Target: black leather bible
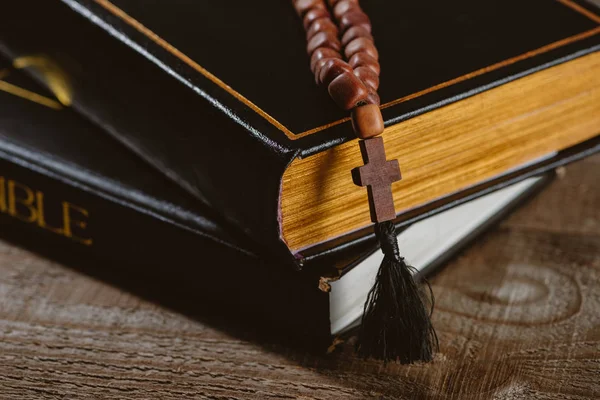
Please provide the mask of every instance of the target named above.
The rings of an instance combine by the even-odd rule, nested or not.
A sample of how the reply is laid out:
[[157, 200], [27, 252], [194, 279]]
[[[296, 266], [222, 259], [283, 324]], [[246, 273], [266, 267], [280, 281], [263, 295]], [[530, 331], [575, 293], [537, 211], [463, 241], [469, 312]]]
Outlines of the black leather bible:
[[[257, 257], [251, 243], [212, 211], [198, 204], [197, 200], [141, 160], [99, 129], [59, 102], [51, 92], [29, 80], [8, 64], [0, 64], [0, 237], [25, 245], [72, 267], [177, 309], [202, 317], [217, 317], [246, 324], [246, 329], [261, 329], [288, 342], [322, 350], [331, 343], [331, 335], [347, 335], [360, 321], [364, 303], [383, 256], [368, 241], [352, 246], [345, 242], [335, 251], [310, 260], [302, 271], [283, 268], [276, 260]], [[587, 151], [564, 153], [528, 171], [528, 178], [520, 182], [505, 180], [503, 188], [491, 187], [461, 205], [449, 203], [447, 209], [412, 225], [398, 235], [406, 257], [424, 274], [437, 267], [547, 181], [538, 174], [556, 165], [577, 159], [600, 148], [599, 140], [584, 146]]]
[[52, 93], [0, 60], [0, 238], [25, 246], [69, 266], [169, 306], [205, 318], [220, 317], [246, 324], [248, 331], [261, 326], [271, 335], [283, 334], [292, 344], [318, 346], [330, 344], [327, 295], [318, 289], [319, 271], [302, 273], [259, 259], [245, 241], [226, 229], [226, 223], [195, 199], [71, 109], [61, 105]]
[[[343, 244], [372, 239], [366, 191], [353, 185], [350, 170], [362, 163], [346, 114], [336, 109], [324, 90], [315, 86], [309, 69], [302, 26], [288, 1], [274, 0], [255, 2], [236, 0], [230, 2], [102, 0], [7, 1], [0, 16], [0, 51], [56, 92], [61, 99], [230, 222], [263, 247], [298, 266]], [[513, 182], [551, 165], [565, 155], [589, 149], [600, 129], [600, 116], [597, 110], [600, 88], [600, 16], [591, 5], [573, 0], [414, 2], [371, 0], [362, 3], [371, 20], [382, 66], [380, 94], [387, 131], [383, 134], [390, 159], [398, 157], [404, 178], [393, 187], [400, 227], [508, 182]]]

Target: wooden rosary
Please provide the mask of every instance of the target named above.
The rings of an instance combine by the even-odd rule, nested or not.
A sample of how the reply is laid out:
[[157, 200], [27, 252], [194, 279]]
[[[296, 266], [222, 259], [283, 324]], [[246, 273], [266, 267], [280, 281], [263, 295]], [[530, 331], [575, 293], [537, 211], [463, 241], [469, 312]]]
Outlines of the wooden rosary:
[[360, 186], [367, 186], [372, 222], [381, 222], [393, 220], [396, 216], [391, 187], [392, 183], [401, 179], [398, 160], [386, 161], [383, 139], [379, 136], [384, 132], [384, 123], [379, 106], [380, 100], [378, 94], [380, 67], [378, 60], [379, 56], [371, 31], [371, 24], [368, 17], [359, 6], [358, 0], [328, 0], [338, 25], [333, 22], [324, 0], [294, 0], [294, 6], [302, 20], [307, 33], [307, 52], [310, 57], [310, 66], [318, 85], [326, 86], [331, 97], [339, 106], [346, 110], [351, 110], [352, 124], [355, 134], [361, 139], [360, 146], [365, 166], [353, 170], [353, 181]]
[[383, 142], [380, 135], [385, 131], [378, 93], [380, 68], [378, 51], [374, 43], [370, 19], [362, 10], [357, 0], [328, 0], [328, 5], [322, 0], [291, 0], [304, 25], [307, 41], [307, 52], [310, 58], [310, 66], [318, 85], [326, 86], [331, 97], [342, 109], [351, 111], [352, 128], [358, 138], [364, 166], [355, 168], [352, 172], [354, 183], [359, 186], [366, 186], [369, 200], [371, 219], [375, 224], [375, 232], [384, 256], [374, 284], [366, 300], [356, 351], [362, 356], [404, 363], [432, 360], [437, 344], [437, 338], [430, 321], [429, 299], [424, 295], [414, 278], [414, 270], [400, 255], [393, 221], [396, 217], [391, 184], [401, 179], [398, 160], [387, 161]]

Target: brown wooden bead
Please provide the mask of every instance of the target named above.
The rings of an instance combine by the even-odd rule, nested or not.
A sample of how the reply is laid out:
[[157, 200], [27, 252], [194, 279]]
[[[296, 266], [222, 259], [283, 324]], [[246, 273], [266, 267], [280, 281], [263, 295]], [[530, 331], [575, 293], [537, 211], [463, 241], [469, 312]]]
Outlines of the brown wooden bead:
[[315, 82], [318, 86], [320, 83], [320, 71], [330, 58], [324, 58], [319, 60], [318, 60], [315, 65], [314, 71], [313, 71], [315, 79]]
[[354, 69], [354, 74], [368, 87], [374, 90], [377, 90], [380, 82], [379, 77], [373, 70], [367, 67], [359, 67]]
[[303, 23], [305, 30], [309, 30], [308, 29], [312, 23], [318, 19], [325, 18], [330, 18], [330, 14], [329, 13], [326, 9], [320, 8], [313, 8], [306, 13], [303, 19]]
[[374, 58], [368, 54], [364, 52], [360, 52], [353, 55], [349, 60], [349, 64], [354, 68], [362, 67], [362, 66], [370, 68], [377, 74], [380, 75], [380, 65], [378, 61]]
[[342, 33], [344, 33], [350, 28], [354, 26], [360, 26], [364, 27], [367, 31], [371, 32], [371, 25], [370, 21], [368, 17], [362, 10], [358, 9], [354, 9], [344, 14], [339, 20], [339, 27]]
[[331, 82], [328, 87], [328, 91], [333, 100], [342, 108], [346, 110], [349, 110], [353, 108], [359, 103], [366, 100], [368, 96], [368, 90], [364, 84], [351, 72], [345, 72], [340, 75]]
[[336, 78], [343, 73], [349, 72], [352, 73], [353, 69], [344, 61], [340, 59], [332, 58], [326, 61], [321, 68], [319, 73], [318, 84], [326, 86], [329, 86], [332, 81]]
[[369, 104], [354, 108], [351, 113], [353, 129], [358, 137], [364, 139], [380, 135], [384, 130], [384, 124], [382, 115], [379, 106], [375, 104]]
[[[328, 0], [328, 3], [331, 8], [333, 8], [337, 5], [336, 4], [343, 0]], [[350, 0], [355, 2], [358, 3], [358, 0]]]
[[294, 0], [294, 6], [298, 15], [302, 18], [304, 18], [305, 14], [312, 9], [319, 8], [326, 9], [326, 7], [322, 0]]
[[375, 104], [379, 106], [381, 102], [380, 99], [380, 97], [376, 91], [372, 89], [369, 89], [369, 93], [367, 99], [364, 101], [368, 104]]
[[314, 51], [311, 57], [311, 70], [314, 74], [315, 72], [316, 65], [319, 60], [329, 58], [335, 58], [340, 59], [342, 58], [341, 54], [337, 51], [330, 48], [322, 47]]
[[372, 57], [378, 60], [379, 55], [377, 50], [374, 44], [371, 40], [364, 38], [357, 38], [352, 41], [345, 47], [344, 52], [346, 59], [350, 59], [354, 55], [360, 52], [366, 53]]
[[360, 10], [360, 8], [357, 0], [339, 0], [333, 8], [333, 13], [336, 19], [340, 20], [342, 16], [351, 10], [356, 10], [356, 9]]
[[307, 52], [310, 56], [317, 48], [325, 47], [340, 51], [341, 45], [337, 37], [329, 32], [321, 32], [314, 35], [309, 41], [307, 47]]
[[306, 36], [308, 41], [316, 34], [320, 32], [328, 32], [337, 37], [339, 32], [337, 26], [332, 22], [330, 18], [321, 18], [314, 21], [310, 26], [307, 31]]
[[344, 47], [353, 40], [357, 38], [362, 37], [372, 40], [374, 40], [370, 32], [362, 26], [353, 26], [346, 31], [343, 36], [341, 42]]
[[[341, 0], [330, 0], [329, 3], [332, 8], [334, 8]], [[348, 0], [350, 1], [358, 4], [359, 2], [359, 0]]]

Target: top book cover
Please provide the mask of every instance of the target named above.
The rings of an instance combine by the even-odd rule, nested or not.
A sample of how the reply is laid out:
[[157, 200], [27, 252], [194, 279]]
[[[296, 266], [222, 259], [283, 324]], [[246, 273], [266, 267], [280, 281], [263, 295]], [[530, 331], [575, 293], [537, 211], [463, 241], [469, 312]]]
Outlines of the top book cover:
[[[289, 1], [274, 0], [255, 2], [236, 0], [227, 2], [102, 0], [7, 1], [0, 16], [0, 51], [51, 87], [49, 62], [65, 71], [64, 100], [197, 197], [226, 216], [249, 235], [274, 250], [301, 256], [305, 250], [370, 227], [365, 191], [353, 186], [349, 169], [361, 164], [358, 146], [348, 146], [353, 139], [347, 114], [337, 109], [325, 90], [316, 86], [309, 67], [304, 29]], [[565, 136], [542, 144], [543, 127], [529, 137], [506, 141], [512, 131], [526, 132], [540, 121], [531, 120], [529, 126], [512, 126], [510, 133], [497, 127], [483, 134], [477, 127], [497, 125], [566, 101], [564, 105], [588, 114], [597, 97], [598, 81], [571, 84], [571, 76], [597, 77], [599, 69], [600, 18], [592, 5], [571, 0], [416, 2], [369, 0], [360, 3], [371, 19], [382, 68], [380, 89], [381, 105], [387, 129], [383, 136], [390, 147], [388, 158], [399, 158], [404, 180], [393, 187], [400, 221], [406, 211], [414, 210], [531, 162], [594, 137], [598, 132], [598, 114], [569, 131], [557, 121]], [[459, 141], [471, 143], [472, 147], [455, 152], [474, 155], [455, 161], [438, 149], [462, 145]], [[549, 70], [557, 71], [518, 86], [510, 84]], [[450, 124], [472, 133], [455, 140]], [[499, 154], [493, 167], [481, 167], [490, 154]], [[492, 109], [502, 110], [502, 99], [511, 104], [511, 110], [496, 115]], [[552, 115], [541, 113], [539, 118], [552, 121], [560, 113], [557, 107]], [[523, 155], [502, 153], [521, 145]], [[530, 101], [536, 92], [549, 103]], [[475, 104], [464, 101], [490, 92]], [[429, 114], [434, 116], [428, 121], [417, 119]], [[567, 69], [554, 69], [563, 64], [573, 65]], [[428, 159], [430, 153], [440, 153], [438, 158]], [[570, 120], [581, 119], [575, 111]]]

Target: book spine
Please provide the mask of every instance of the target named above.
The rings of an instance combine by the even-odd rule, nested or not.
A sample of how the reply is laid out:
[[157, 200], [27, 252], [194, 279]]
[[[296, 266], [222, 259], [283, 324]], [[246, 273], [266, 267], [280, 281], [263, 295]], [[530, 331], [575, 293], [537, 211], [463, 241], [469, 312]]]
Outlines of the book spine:
[[0, 219], [3, 233], [16, 229], [27, 233], [34, 240], [50, 243], [87, 258], [99, 257], [126, 263], [156, 264], [168, 263], [174, 253], [192, 255], [190, 251], [200, 245], [206, 248], [215, 247], [252, 257], [247, 253], [218, 239], [157, 216], [150, 211], [117, 199], [75, 182], [69, 184], [54, 172], [0, 149]]
[[[278, 217], [281, 178], [286, 167], [296, 154], [295, 150], [275, 145], [261, 134], [265, 129], [248, 113], [240, 116], [231, 112], [235, 99], [220, 93], [199, 93], [201, 85], [164, 69], [175, 62], [163, 54], [147, 54], [136, 48], [135, 32], [109, 32], [97, 4], [85, 1], [43, 2], [25, 0], [4, 5], [0, 18], [1, 29], [0, 52], [16, 61], [28, 56], [42, 54], [66, 72], [70, 94], [66, 93], [73, 108], [131, 149], [171, 179], [243, 230], [251, 240], [259, 242], [267, 252], [279, 255], [293, 266], [298, 264], [281, 238]], [[25, 69], [38, 80], [50, 86], [45, 72], [33, 65]]]
[[282, 335], [300, 346], [312, 348], [315, 344], [320, 349], [329, 343], [329, 315], [328, 295], [318, 290], [318, 278], [269, 264], [222, 241], [150, 215], [148, 211], [115, 201], [80, 185], [68, 183], [43, 168], [0, 149], [0, 238], [25, 246], [69, 266], [181, 311], [208, 318], [226, 315], [262, 333], [278, 336]]

